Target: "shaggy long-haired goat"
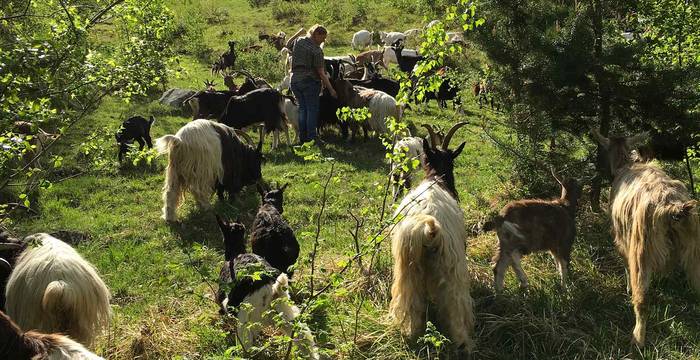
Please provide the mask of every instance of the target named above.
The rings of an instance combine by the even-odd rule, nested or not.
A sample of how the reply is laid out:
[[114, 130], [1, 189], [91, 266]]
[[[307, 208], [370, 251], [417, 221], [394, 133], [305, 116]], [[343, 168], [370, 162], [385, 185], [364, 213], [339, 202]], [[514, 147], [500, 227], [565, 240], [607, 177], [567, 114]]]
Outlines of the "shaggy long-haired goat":
[[283, 217], [283, 203], [284, 191], [289, 184], [285, 184], [284, 186], [273, 189], [266, 189], [258, 184], [258, 190], [261, 196], [262, 202], [254, 221], [251, 233], [252, 252], [263, 257], [274, 267], [287, 274], [292, 275], [294, 271], [289, 271], [288, 268], [296, 263], [300, 250], [299, 244], [292, 229]]
[[[110, 292], [92, 265], [84, 259], [69, 245], [47, 234], [41, 233], [28, 236], [23, 240], [26, 248], [19, 256], [7, 283], [6, 294], [6, 312], [21, 328], [30, 329], [51, 333], [60, 332], [85, 345], [90, 345], [94, 339], [109, 322], [110, 312], [109, 302]], [[8, 247], [0, 243], [0, 249]]]
[[[285, 320], [284, 331], [289, 335], [291, 331], [290, 325], [299, 314], [299, 309], [292, 304], [287, 289], [289, 280], [284, 271], [271, 265], [266, 258], [257, 254], [246, 253], [245, 228], [243, 224], [226, 221], [217, 216], [217, 222], [223, 235], [225, 248], [225, 262], [220, 273], [220, 282], [217, 300], [221, 307], [221, 313], [227, 313], [231, 308], [236, 312], [238, 320], [237, 333], [245, 350], [251, 347], [260, 331], [257, 324], [264, 322], [271, 325], [275, 323], [270, 317], [264, 314], [271, 308]], [[318, 359], [318, 355], [313, 336], [307, 326], [303, 322], [297, 335], [298, 339], [297, 344], [305, 354], [307, 358]]]
[[575, 219], [580, 193], [580, 187], [575, 179], [567, 179], [563, 182], [551, 173], [561, 186], [561, 196], [553, 200], [532, 199], [513, 201], [506, 205], [498, 215], [484, 225], [484, 231], [496, 230], [500, 247], [493, 259], [495, 264], [493, 269], [495, 289], [500, 292], [503, 288], [505, 271], [511, 264], [521, 283], [521, 287], [527, 288], [528, 282], [520, 263], [521, 256], [532, 252], [549, 251], [553, 257], [560, 275], [561, 283], [564, 287], [567, 273], [571, 250], [576, 234]]
[[[222, 124], [209, 120], [199, 119], [186, 124], [174, 135], [166, 135], [156, 140], [156, 147], [160, 154], [169, 153], [169, 158], [163, 191], [163, 218], [167, 221], [175, 221], [177, 208], [187, 190], [191, 192], [200, 206], [206, 209], [210, 206], [210, 199], [215, 189], [222, 200], [226, 191], [230, 199], [245, 186], [253, 184], [261, 179], [262, 149], [262, 132], [257, 147], [253, 147], [251, 139], [244, 133]], [[248, 146], [240, 139], [239, 135], [249, 142]]]
[[607, 151], [613, 177], [610, 205], [610, 209], [616, 246], [627, 263], [628, 286], [631, 290], [636, 322], [633, 332], [633, 342], [639, 346], [643, 346], [645, 341], [647, 309], [648, 305], [645, 296], [653, 274], [663, 272], [677, 263], [685, 270], [688, 279], [695, 291], [700, 293], [700, 221], [697, 201], [691, 200], [685, 185], [680, 181], [671, 179], [660, 167], [653, 163], [634, 161], [630, 154], [632, 149], [647, 138], [647, 134], [642, 134], [631, 137], [603, 137], [597, 130], [593, 130], [594, 137]]
[[45, 334], [34, 331], [23, 332], [6, 314], [0, 311], [0, 358], [10, 360], [23, 360], [27, 359], [38, 360], [98, 360], [104, 359], [94, 354], [78, 343], [65, 336], [58, 334]]
[[395, 324], [399, 326], [403, 334], [413, 338], [424, 332], [426, 325], [426, 309], [429, 303], [434, 306], [437, 323], [459, 349], [471, 350], [473, 346], [472, 336], [474, 319], [472, 299], [470, 295], [470, 281], [466, 258], [466, 231], [463, 214], [458, 202], [453, 173], [454, 160], [463, 150], [465, 143], [460, 144], [454, 151], [448, 148], [451, 139], [456, 130], [467, 123], [462, 122], [454, 125], [448, 132], [440, 149], [436, 143], [429, 145], [427, 138], [423, 144], [423, 167], [427, 176], [419, 185], [406, 195], [399, 206], [395, 216], [404, 215], [391, 234], [394, 265], [390, 313]]

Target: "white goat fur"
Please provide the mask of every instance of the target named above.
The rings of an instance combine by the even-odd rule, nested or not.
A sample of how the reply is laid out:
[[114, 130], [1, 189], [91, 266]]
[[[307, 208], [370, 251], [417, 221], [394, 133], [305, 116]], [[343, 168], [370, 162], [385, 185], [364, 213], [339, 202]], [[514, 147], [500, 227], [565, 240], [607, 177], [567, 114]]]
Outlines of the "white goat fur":
[[361, 30], [353, 34], [351, 45], [353, 49], [361, 50], [365, 48], [371, 44], [372, 38], [372, 33], [367, 30]]
[[368, 108], [371, 115], [369, 122], [371, 129], [379, 133], [384, 133], [387, 131], [386, 118], [390, 116], [394, 117], [397, 121], [401, 121], [402, 111], [402, 105], [398, 104], [392, 96], [378, 90], [370, 89], [364, 89], [359, 91], [359, 96], [368, 101]]
[[401, 40], [405, 40], [406, 36], [404, 33], [400, 32], [390, 32], [386, 33], [384, 32], [380, 32], [380, 39], [385, 45], [389, 46], [393, 45], [396, 41]]
[[41, 233], [26, 237], [25, 241], [35, 241], [39, 246], [27, 248], [20, 256], [8, 280], [6, 291], [6, 304], [7, 314], [23, 329], [32, 329], [47, 333], [61, 332], [83, 344], [90, 345], [103, 328], [108, 325], [110, 316], [109, 298], [110, 292], [92, 265], [84, 259], [69, 245], [47, 234]]
[[646, 307], [645, 294], [649, 287], [652, 274], [663, 272], [676, 263], [680, 264], [696, 292], [700, 293], [700, 221], [696, 207], [689, 215], [677, 221], [672, 218], [684, 205], [690, 202], [690, 197], [685, 186], [681, 181], [673, 180], [654, 163], [635, 163], [616, 172], [612, 189], [610, 211], [612, 219], [616, 246], [626, 261], [629, 274], [629, 286], [631, 290], [636, 319], [636, 324], [633, 332], [634, 340], [640, 346], [644, 344], [646, 328]]
[[287, 115], [288, 123], [292, 128], [294, 133], [295, 143], [299, 138], [298, 132], [299, 126], [299, 111], [298, 105], [296, 105], [289, 99], [285, 97], [284, 102], [283, 109], [286, 115]]
[[[420, 160], [422, 166], [423, 160], [422, 162], [423, 146], [422, 139], [419, 137], [405, 137], [400, 140], [394, 145], [396, 149], [402, 148], [406, 148], [406, 158], [411, 159], [416, 159]], [[392, 163], [391, 170], [392, 175], [399, 170], [401, 164]], [[396, 197], [395, 196], [399, 189], [399, 184], [393, 184], [392, 192], [392, 196]], [[411, 177], [411, 173], [409, 172], [404, 174], [403, 178], [406, 179]]]
[[[283, 328], [287, 336], [291, 334], [290, 324], [300, 313], [299, 309], [291, 303], [290, 297], [287, 291], [288, 283], [288, 276], [283, 273], [277, 277], [276, 281], [263, 287], [244, 298], [237, 316], [238, 320], [237, 333], [244, 349], [250, 349], [260, 332], [260, 325], [273, 326], [276, 322], [266, 312], [271, 308], [285, 320], [287, 326]], [[307, 356], [303, 358], [315, 359], [319, 357], [313, 336], [307, 325], [302, 323], [300, 332], [297, 336], [296, 342], [302, 352]], [[227, 308], [228, 298], [222, 301], [223, 308]]]
[[168, 163], [163, 190], [163, 198], [164, 204], [162, 217], [167, 221], [174, 221], [176, 217], [176, 210], [184, 196], [184, 191], [190, 191], [199, 205], [203, 208], [209, 208], [211, 195], [214, 191], [214, 185], [222, 180], [224, 171], [221, 160], [222, 151], [220, 139], [214, 127], [219, 126], [225, 126], [209, 120], [199, 119], [190, 122], [185, 125], [174, 135], [166, 135], [156, 140], [155, 146], [160, 154], [169, 154]]
[[[383, 52], [383, 62], [387, 67], [391, 63], [398, 64], [398, 60], [397, 60], [395, 52], [391, 46], [385, 46]], [[418, 51], [414, 49], [403, 49], [401, 53], [404, 56], [418, 56]]]
[[470, 350], [473, 346], [472, 335], [474, 319], [472, 299], [470, 295], [470, 280], [466, 258], [466, 232], [462, 210], [453, 196], [441, 186], [430, 179], [426, 179], [403, 198], [395, 216], [403, 213], [404, 217], [391, 233], [392, 245], [392, 254], [394, 261], [392, 295], [390, 306], [390, 314], [395, 324], [399, 326], [403, 334], [413, 338], [425, 331], [426, 321], [426, 307], [429, 302], [435, 306], [439, 324], [444, 328], [455, 345]]
[[58, 335], [54, 339], [53, 345], [55, 346], [46, 359], [47, 360], [104, 360], [103, 358], [91, 352], [79, 343], [76, 342], [65, 336]]

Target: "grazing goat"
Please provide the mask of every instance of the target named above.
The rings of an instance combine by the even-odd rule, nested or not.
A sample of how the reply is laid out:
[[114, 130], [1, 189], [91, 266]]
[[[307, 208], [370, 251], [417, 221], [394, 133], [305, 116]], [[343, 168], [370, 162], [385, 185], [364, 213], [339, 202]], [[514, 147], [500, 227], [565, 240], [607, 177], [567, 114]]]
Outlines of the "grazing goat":
[[[387, 66], [392, 63], [398, 65], [398, 62], [394, 48], [391, 46], [385, 46], [382, 51], [383, 51], [382, 56], [382, 60], [386, 67]], [[414, 49], [403, 49], [401, 52], [402, 55], [407, 56], [419, 56], [418, 51]]]
[[376, 73], [371, 78], [366, 80], [348, 79], [353, 85], [362, 87], [381, 91], [395, 98], [398, 94], [400, 89], [400, 83], [395, 80], [382, 77], [380, 74]]
[[24, 244], [35, 242], [36, 246], [28, 246], [19, 256], [7, 282], [6, 295], [6, 313], [22, 328], [52, 333], [60, 332], [85, 345], [90, 345], [94, 339], [109, 322], [110, 312], [109, 302], [110, 292], [92, 265], [84, 259], [69, 245], [47, 234], [40, 233], [25, 237]]
[[155, 116], [150, 116], [149, 120], [146, 119], [140, 116], [133, 116], [124, 121], [118, 131], [116, 132], [115, 137], [119, 148], [118, 159], [121, 163], [124, 154], [126, 154], [128, 150], [128, 145], [135, 141], [139, 143], [139, 150], [143, 150], [145, 144], [149, 149], [153, 147], [150, 134], [150, 130], [155, 120]]
[[229, 41], [228, 43], [229, 49], [220, 55], [219, 59], [214, 63], [212, 64], [211, 71], [212, 74], [216, 74], [220, 73], [229, 68], [233, 68], [235, 66], [235, 62], [237, 58], [235, 51], [235, 41]]
[[474, 345], [472, 339], [474, 319], [472, 299], [470, 295], [470, 278], [466, 258], [466, 231], [463, 213], [459, 205], [453, 174], [454, 160], [463, 150], [465, 143], [460, 144], [455, 150], [449, 149], [449, 143], [456, 130], [467, 123], [461, 121], [449, 130], [442, 143], [442, 149], [435, 143], [429, 144], [427, 138], [423, 143], [423, 168], [427, 176], [419, 185], [405, 196], [394, 216], [404, 216], [391, 232], [393, 265], [392, 297], [389, 310], [393, 321], [405, 336], [415, 338], [426, 330], [426, 310], [429, 304], [434, 306], [437, 323], [459, 349], [470, 351]]
[[[261, 172], [263, 135], [261, 130], [260, 139], [256, 148], [245, 134], [227, 126], [210, 120], [198, 119], [185, 125], [174, 135], [166, 135], [156, 140], [156, 148], [161, 155], [168, 152], [169, 156], [162, 196], [164, 204], [161, 216], [167, 221], [175, 221], [177, 209], [186, 191], [190, 191], [200, 206], [206, 210], [210, 207], [210, 198], [215, 189], [220, 199], [224, 198], [225, 191], [230, 199], [245, 186], [261, 180]], [[245, 145], [239, 137], [243, 137], [249, 144]]]
[[286, 33], [285, 33], [281, 31], [276, 35], [271, 35], [263, 33], [259, 34], [259, 40], [263, 40], [267, 41], [270, 45], [274, 46], [278, 51], [283, 49], [285, 45], [286, 41]]
[[214, 82], [205, 81], [206, 90], [198, 92], [188, 98], [183, 102], [192, 107], [193, 119], [203, 119], [220, 118], [225, 110], [230, 99], [234, 96], [241, 96], [260, 88], [270, 88], [269, 84], [262, 79], [256, 78], [245, 72], [238, 70], [237, 72], [244, 74], [246, 78], [243, 84], [238, 88], [233, 81], [233, 77], [230, 73], [224, 76], [224, 83], [230, 89], [227, 91], [217, 91], [214, 87]]
[[220, 122], [236, 129], [242, 129], [253, 124], [262, 122], [266, 133], [274, 131], [272, 147], [273, 149], [277, 148], [279, 141], [279, 131], [285, 131], [287, 140], [287, 146], [291, 145], [286, 116], [284, 112], [284, 99], [288, 97], [283, 95], [275, 89], [265, 88], [254, 90], [242, 96], [231, 96], [225, 110], [220, 118]]
[[261, 196], [262, 203], [255, 218], [251, 232], [251, 240], [253, 253], [262, 256], [274, 267], [287, 274], [291, 277], [294, 272], [287, 269], [296, 263], [300, 251], [299, 244], [291, 228], [282, 216], [283, 210], [283, 205], [284, 191], [289, 184], [283, 186], [275, 189], [265, 189], [260, 185], [258, 185], [258, 190]]
[[402, 113], [402, 106], [391, 96], [378, 90], [361, 88], [355, 89], [351, 82], [347, 80], [337, 80], [334, 84], [339, 100], [343, 103], [352, 108], [357, 108], [368, 107], [369, 111], [372, 115], [368, 121], [369, 128], [379, 133], [385, 133], [387, 129], [385, 120], [389, 115], [400, 121]]
[[[394, 203], [398, 198], [398, 196], [402, 194], [403, 190], [409, 190], [411, 187], [411, 181], [412, 175], [410, 171], [402, 171], [400, 164], [392, 163], [390, 173], [392, 177], [392, 195]], [[416, 159], [420, 161], [422, 168], [423, 154], [423, 139], [419, 137], [407, 136], [397, 141], [394, 145], [394, 149], [399, 149], [404, 148], [406, 153], [406, 158], [411, 159]], [[437, 144], [442, 142], [444, 138], [444, 133], [441, 131], [437, 131], [429, 124], [423, 124], [422, 126], [426, 128], [430, 135], [431, 142]]]
[[99, 360], [103, 359], [88, 350], [82, 345], [61, 334], [46, 334], [34, 331], [23, 332], [6, 314], [0, 311], [0, 358], [10, 360], [23, 360], [27, 359], [38, 360]]
[[384, 55], [383, 57], [384, 51], [382, 50], [371, 50], [360, 53], [356, 57], [356, 61], [358, 66], [364, 66], [367, 64], [372, 64], [372, 65], [376, 64], [385, 68], [388, 69], [384, 62]]
[[627, 263], [628, 287], [631, 292], [636, 321], [633, 333], [633, 342], [639, 346], [644, 346], [645, 339], [648, 303], [646, 297], [652, 275], [661, 273], [678, 263], [683, 268], [690, 283], [696, 292], [700, 293], [700, 220], [698, 213], [698, 202], [691, 199], [685, 186], [681, 181], [673, 180], [654, 162], [637, 162], [630, 156], [632, 148], [647, 139], [647, 133], [630, 137], [616, 137], [606, 138], [594, 129], [593, 134], [598, 143], [606, 150], [613, 178], [610, 200], [610, 213], [612, 220], [616, 247]]
[[496, 230], [499, 244], [497, 252], [493, 259], [495, 264], [493, 268], [495, 289], [498, 293], [503, 290], [505, 272], [511, 264], [523, 288], [528, 288], [528, 281], [520, 263], [521, 256], [534, 252], [549, 251], [554, 259], [558, 271], [560, 275], [561, 285], [565, 286], [572, 245], [576, 234], [575, 218], [581, 189], [576, 179], [568, 179], [563, 182], [554, 177], [561, 186], [561, 196], [553, 200], [534, 199], [513, 201], [506, 205], [498, 215], [484, 225], [484, 231]]
[[[29, 164], [37, 155], [41, 153], [46, 145], [48, 145], [49, 140], [53, 140], [57, 139], [59, 135], [55, 134], [51, 134], [46, 132], [40, 128], [36, 127], [36, 132], [32, 123], [24, 121], [15, 121], [13, 124], [13, 131], [24, 136], [28, 141], [31, 148], [27, 148], [23, 153], [22, 157], [25, 164]], [[38, 159], [34, 163], [34, 167], [41, 168], [41, 165]], [[24, 140], [18, 137], [17, 136], [16, 141], [21, 142]]]
[[372, 39], [372, 33], [367, 30], [361, 30], [355, 33], [354, 33], [352, 38], [351, 45], [353, 50], [361, 50], [372, 44], [371, 43]]
[[[229, 309], [234, 309], [238, 319], [237, 334], [242, 343], [243, 349], [249, 349], [253, 344], [259, 332], [258, 323], [275, 324], [270, 318], [263, 319], [268, 309], [273, 308], [275, 312], [281, 315], [286, 322], [284, 329], [287, 334], [291, 334], [290, 323], [299, 315], [299, 309], [292, 304], [288, 293], [286, 289], [289, 281], [287, 275], [279, 269], [274, 267], [263, 257], [257, 254], [246, 253], [245, 229], [243, 224], [226, 221], [217, 216], [217, 222], [223, 235], [225, 250], [225, 262], [220, 272], [217, 300], [220, 306], [222, 314], [228, 313]], [[305, 354], [307, 358], [318, 359], [318, 354], [313, 337], [308, 327], [302, 322], [296, 343]], [[257, 273], [257, 279], [252, 275]]]

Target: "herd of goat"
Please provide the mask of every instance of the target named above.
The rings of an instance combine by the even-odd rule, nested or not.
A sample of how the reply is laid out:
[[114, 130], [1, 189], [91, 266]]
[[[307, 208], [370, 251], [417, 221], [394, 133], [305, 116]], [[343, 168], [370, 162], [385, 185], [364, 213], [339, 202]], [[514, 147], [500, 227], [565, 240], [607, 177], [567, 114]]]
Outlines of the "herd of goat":
[[[246, 82], [238, 88], [228, 74], [229, 91], [204, 90], [186, 97], [196, 117], [173, 134], [157, 138], [154, 145], [160, 154], [169, 154], [162, 196], [162, 217], [168, 222], [177, 221], [176, 212], [186, 192], [190, 192], [199, 206], [208, 210], [215, 191], [220, 200], [232, 200], [244, 187], [256, 185], [262, 201], [251, 227], [249, 252], [245, 225], [216, 216], [225, 250], [216, 299], [222, 314], [232, 312], [238, 318], [237, 336], [245, 349], [255, 344], [260, 329], [250, 323], [276, 324], [264, 315], [270, 308], [289, 323], [300, 314], [287, 292], [300, 251], [299, 241], [284, 217], [284, 193], [288, 185], [267, 187], [262, 174], [264, 133], [285, 130], [294, 117], [287, 104], [295, 105], [294, 99], [248, 74]], [[454, 176], [455, 161], [466, 145], [450, 146], [454, 134], [468, 123], [460, 121], [445, 133], [426, 123], [427, 137], [407, 137], [394, 144], [419, 160], [425, 176], [417, 186], [411, 187], [411, 174], [389, 174], [403, 178], [407, 194], [398, 202], [404, 188], [394, 186], [397, 224], [390, 230], [393, 276], [389, 313], [395, 326], [408, 338], [414, 339], [425, 331], [429, 306], [438, 328], [450, 338], [458, 351], [470, 352], [474, 347], [474, 314], [467, 257], [467, 231]], [[108, 323], [110, 317], [109, 290], [93, 267], [66, 243], [48, 234], [29, 235], [22, 240], [0, 233], [0, 325], [0, 359], [101, 359], [87, 349]], [[594, 130], [591, 136], [607, 151], [613, 179], [610, 203], [614, 241], [627, 266], [627, 279], [636, 318], [633, 343], [644, 346], [648, 305], [646, 294], [652, 276], [677, 263], [682, 267], [695, 290], [700, 292], [700, 218], [696, 201], [691, 199], [684, 183], [670, 178], [658, 165], [638, 156], [636, 150], [645, 140], [645, 135], [606, 138]], [[483, 226], [485, 231], [497, 231], [498, 249], [494, 257], [494, 287], [498, 293], [503, 289], [505, 272], [512, 267], [523, 288], [529, 285], [521, 264], [522, 255], [549, 250], [565, 287], [572, 246], [576, 236], [576, 216], [581, 187], [575, 179], [560, 179], [552, 172], [561, 189], [561, 196], [552, 200], [534, 199], [513, 201]], [[402, 106], [396, 103], [392, 80], [374, 74], [363, 79], [345, 79], [347, 63], [358, 64], [356, 60], [334, 59], [327, 61], [337, 94], [333, 106], [369, 107], [373, 120], [364, 131], [385, 132], [384, 118], [391, 116], [401, 120]], [[150, 129], [156, 119], [137, 116], [127, 120], [116, 135], [120, 160], [131, 142], [151, 147]], [[302, 323], [296, 332], [283, 324], [283, 330], [294, 335], [301, 357], [316, 359], [320, 357], [310, 328]], [[402, 71], [405, 63], [400, 38], [391, 47]], [[365, 75], [383, 64], [370, 56], [363, 64]], [[258, 143], [241, 129], [260, 123]], [[359, 32], [353, 39], [353, 48], [363, 46], [365, 33]], [[232, 58], [222, 58], [215, 71], [225, 71]], [[280, 33], [265, 40], [283, 43], [284, 37]], [[235, 55], [233, 41], [230, 50]]]

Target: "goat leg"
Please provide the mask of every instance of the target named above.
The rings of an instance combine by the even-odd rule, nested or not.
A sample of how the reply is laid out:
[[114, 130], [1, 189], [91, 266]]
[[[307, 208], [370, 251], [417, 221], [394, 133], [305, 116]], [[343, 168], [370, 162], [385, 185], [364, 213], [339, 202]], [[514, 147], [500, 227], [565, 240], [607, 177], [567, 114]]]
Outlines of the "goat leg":
[[527, 289], [529, 285], [528, 282], [527, 277], [521, 266], [521, 255], [519, 251], [515, 251], [511, 253], [512, 263], [513, 268], [521, 284], [521, 288]]

